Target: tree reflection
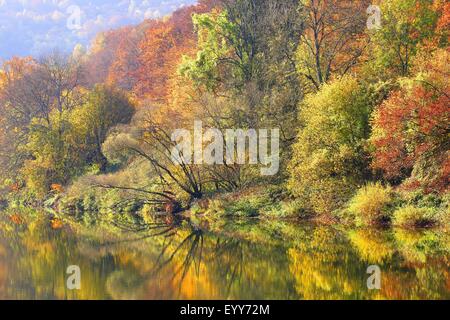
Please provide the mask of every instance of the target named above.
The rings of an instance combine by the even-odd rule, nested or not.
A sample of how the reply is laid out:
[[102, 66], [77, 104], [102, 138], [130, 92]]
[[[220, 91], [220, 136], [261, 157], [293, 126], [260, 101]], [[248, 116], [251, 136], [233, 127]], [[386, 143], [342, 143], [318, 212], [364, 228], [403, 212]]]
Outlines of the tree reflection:
[[[183, 281], [191, 266], [193, 266], [196, 273], [198, 274], [202, 260], [203, 246], [204, 243], [203, 238], [203, 231], [200, 229], [195, 227], [190, 224], [190, 233], [178, 244], [174, 248], [171, 253], [168, 253], [174, 244], [173, 240], [163, 245], [160, 256], [157, 259], [158, 267], [155, 271], [157, 273], [164, 269], [164, 267], [173, 262], [177, 255], [182, 255], [182, 262], [173, 275], [173, 278], [177, 277], [181, 272], [181, 279], [180, 284]], [[169, 258], [165, 258], [167, 252]]]
[[[210, 231], [211, 227], [183, 217], [157, 220], [147, 225], [120, 225], [120, 232], [104, 232], [96, 229], [74, 229], [67, 225], [55, 230], [48, 218], [40, 218], [18, 225], [10, 221], [4, 223], [0, 220], [0, 298], [35, 299], [442, 299], [449, 298], [450, 286], [448, 236], [445, 232], [433, 231], [414, 232], [399, 229], [389, 231], [364, 229], [343, 231], [327, 226], [274, 224], [273, 228], [262, 222], [236, 223], [230, 233], [223, 227], [221, 233]], [[73, 264], [79, 265], [82, 271], [82, 291], [70, 291], [66, 289], [66, 267]], [[380, 291], [369, 291], [366, 286], [367, 266], [378, 263], [382, 271], [382, 287]]]
[[244, 254], [243, 245], [242, 241], [234, 239], [223, 239], [217, 238], [214, 252], [216, 253], [215, 260], [216, 258], [219, 262], [217, 265], [217, 271], [219, 278], [224, 279], [226, 284], [225, 295], [227, 299], [231, 292], [232, 285], [236, 282], [239, 282], [242, 276], [243, 270], [244, 258]]

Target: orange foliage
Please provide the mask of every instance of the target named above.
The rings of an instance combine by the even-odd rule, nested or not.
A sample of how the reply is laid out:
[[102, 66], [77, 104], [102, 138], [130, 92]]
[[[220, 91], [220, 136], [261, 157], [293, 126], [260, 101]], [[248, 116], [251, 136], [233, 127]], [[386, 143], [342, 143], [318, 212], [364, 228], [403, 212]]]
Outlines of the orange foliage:
[[107, 38], [114, 38], [116, 45], [112, 50], [113, 60], [109, 66], [107, 80], [112, 83], [124, 89], [131, 91], [140, 99], [145, 99], [154, 102], [166, 102], [170, 90], [168, 83], [171, 77], [175, 75], [177, 67], [183, 55], [188, 55], [195, 51], [196, 38], [191, 17], [193, 13], [201, 13], [206, 12], [215, 4], [214, 0], [201, 1], [196, 5], [183, 8], [176, 11], [167, 19], [148, 20], [136, 27], [123, 28], [114, 34], [107, 34]]
[[51, 228], [56, 230], [58, 229], [62, 229], [64, 225], [62, 220], [56, 218], [51, 220]]
[[15, 224], [20, 225], [24, 223], [24, 221], [22, 217], [18, 214], [14, 214], [9, 217], [9, 219]]
[[441, 3], [441, 1], [435, 1], [437, 2], [435, 10], [442, 13], [437, 24], [437, 30], [442, 32], [446, 32], [447, 34], [447, 40], [449, 36], [449, 34], [448, 33], [450, 29], [450, 2], [446, 1], [443, 2], [445, 3]]
[[126, 38], [132, 28], [128, 26], [106, 32], [99, 33], [94, 40], [93, 40], [88, 58], [85, 62], [84, 68], [86, 72], [86, 85], [92, 86], [96, 84], [105, 82], [108, 77], [108, 75], [113, 64], [117, 59], [116, 57], [121, 43], [121, 39]]
[[9, 188], [11, 192], [16, 192], [20, 191], [21, 187], [21, 185], [20, 184], [16, 182], [17, 183], [12, 184]]
[[63, 193], [64, 191], [64, 190], [63, 186], [57, 183], [53, 183], [50, 187], [50, 190], [57, 193]]
[[143, 36], [143, 29], [148, 27], [143, 25], [142, 25], [136, 28], [130, 28], [127, 30], [127, 34], [123, 34], [121, 38], [117, 39], [118, 45], [115, 55], [115, 59], [108, 71], [108, 76], [107, 81], [116, 85], [126, 90], [132, 90], [136, 84], [139, 65], [139, 57], [140, 51], [138, 46]]
[[51, 187], [51, 191], [58, 193], [63, 193], [64, 191], [64, 189], [62, 185], [58, 184], [52, 184]]
[[[19, 79], [28, 71], [35, 65], [34, 60], [30, 57], [14, 57], [4, 63], [1, 67], [0, 76], [0, 85], [5, 83], [6, 81], [10, 81], [14, 80]], [[4, 86], [0, 86], [0, 88], [2, 87]]]

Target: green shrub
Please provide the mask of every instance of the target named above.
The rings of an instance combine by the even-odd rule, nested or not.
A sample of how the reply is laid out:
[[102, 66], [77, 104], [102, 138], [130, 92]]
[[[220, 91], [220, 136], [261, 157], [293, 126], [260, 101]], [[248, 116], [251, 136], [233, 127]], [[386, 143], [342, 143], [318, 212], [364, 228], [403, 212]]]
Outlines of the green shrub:
[[[255, 217], [272, 210], [274, 206], [273, 202], [266, 196], [262, 194], [257, 195], [243, 196], [238, 199], [229, 196], [211, 200], [209, 202], [208, 208], [205, 212], [205, 215], [210, 215], [234, 217]], [[194, 206], [194, 212], [199, 211]]]
[[94, 193], [90, 192], [85, 195], [83, 199], [83, 210], [86, 212], [97, 212], [99, 208], [98, 207], [96, 196]]
[[445, 202], [445, 197], [434, 193], [424, 193], [424, 191], [419, 189], [420, 190], [409, 191], [411, 190], [405, 191], [399, 191], [406, 204], [412, 205], [417, 207], [421, 207], [438, 208]]
[[308, 212], [303, 202], [299, 200], [292, 200], [294, 201], [284, 202], [282, 205], [283, 210], [286, 214], [286, 216], [291, 217], [296, 217], [305, 218], [309, 216]]
[[288, 192], [285, 186], [283, 185], [272, 185], [267, 188], [266, 193], [270, 200], [274, 201], [272, 202], [277, 202], [287, 198], [288, 194]]
[[244, 197], [236, 201], [231, 201], [226, 208], [226, 214], [230, 216], [253, 217], [259, 216], [262, 212], [272, 206], [273, 202], [267, 197], [263, 195], [253, 195], [255, 196]]
[[99, 221], [99, 217], [98, 212], [94, 211], [84, 211], [82, 217], [83, 215], [83, 223], [88, 226], [92, 226], [97, 224]]
[[260, 206], [256, 203], [243, 200], [245, 201], [239, 201], [229, 206], [226, 210], [226, 214], [230, 216], [249, 217], [254, 217], [259, 216], [259, 212]]
[[364, 225], [384, 224], [390, 221], [390, 210], [393, 204], [394, 199], [391, 187], [384, 187], [379, 183], [374, 184], [369, 184], [358, 190], [355, 196], [351, 199], [347, 211], [355, 217], [357, 224]]
[[275, 218], [279, 219], [280, 218], [284, 218], [288, 217], [288, 215], [281, 203], [278, 202], [268, 207], [263, 209], [262, 215], [268, 218]]
[[403, 227], [414, 227], [412, 228], [429, 227], [438, 224], [439, 220], [437, 210], [432, 208], [421, 208], [410, 205], [398, 209], [394, 212], [393, 217], [393, 225]]

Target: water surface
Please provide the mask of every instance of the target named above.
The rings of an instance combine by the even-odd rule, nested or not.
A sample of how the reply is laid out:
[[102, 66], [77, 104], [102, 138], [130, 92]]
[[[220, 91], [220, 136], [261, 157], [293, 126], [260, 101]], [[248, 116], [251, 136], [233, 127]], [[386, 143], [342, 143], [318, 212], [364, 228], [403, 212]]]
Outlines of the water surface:
[[[98, 228], [87, 229], [51, 222], [46, 217], [29, 221], [2, 222], [0, 233], [0, 299], [294, 299], [450, 299], [449, 238], [445, 231], [428, 231], [414, 232], [402, 230], [381, 231], [369, 229], [349, 230], [335, 227], [252, 220], [197, 224], [184, 222], [176, 227], [118, 234], [114, 235]], [[81, 290], [70, 291], [66, 287], [66, 268], [71, 265], [78, 265], [81, 270]], [[381, 272], [381, 290], [368, 290], [366, 282], [369, 275], [365, 273], [369, 265], [379, 265]]]

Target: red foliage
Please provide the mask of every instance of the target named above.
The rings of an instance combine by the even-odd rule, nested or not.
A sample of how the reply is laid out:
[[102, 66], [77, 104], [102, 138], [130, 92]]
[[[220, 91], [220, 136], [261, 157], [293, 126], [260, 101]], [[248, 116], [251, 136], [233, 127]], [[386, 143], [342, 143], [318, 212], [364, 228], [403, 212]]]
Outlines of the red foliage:
[[441, 14], [439, 20], [437, 24], [437, 31], [440, 32], [446, 32], [447, 38], [447, 40], [449, 35], [448, 33], [450, 29], [450, 2], [446, 1], [445, 1], [442, 6], [438, 6], [437, 10], [441, 12]]
[[373, 125], [375, 129], [381, 131], [381, 135], [375, 136], [372, 140], [375, 147], [373, 166], [374, 168], [383, 170], [387, 178], [407, 178], [409, 173], [416, 165], [430, 163], [439, 167], [440, 174], [427, 181], [420, 181], [425, 188], [440, 191], [447, 190], [450, 165], [448, 157], [449, 153], [447, 138], [450, 132], [449, 123], [449, 99], [450, 89], [448, 85], [441, 89], [435, 88], [431, 83], [423, 82], [417, 82], [411, 90], [405, 88], [393, 93], [377, 110]]

